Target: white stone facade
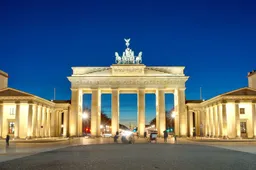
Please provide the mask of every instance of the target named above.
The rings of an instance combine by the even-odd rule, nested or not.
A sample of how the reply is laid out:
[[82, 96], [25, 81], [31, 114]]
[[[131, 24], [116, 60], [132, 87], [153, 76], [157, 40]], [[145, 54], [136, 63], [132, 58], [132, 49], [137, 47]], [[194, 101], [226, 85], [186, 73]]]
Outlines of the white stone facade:
[[228, 138], [255, 138], [256, 136], [256, 89], [248, 87], [239, 89], [223, 94], [213, 98], [206, 101], [187, 101], [188, 118], [188, 136], [202, 136]]
[[[15, 138], [34, 138], [43, 137], [64, 136], [68, 136], [68, 125], [67, 121], [68, 117], [70, 104], [69, 101], [49, 101], [33, 95], [15, 89], [9, 88], [0, 89], [0, 137], [5, 138], [7, 134]], [[63, 122], [61, 117], [65, 116]]]
[[70, 127], [69, 131], [71, 136], [78, 136], [82, 135], [82, 112], [82, 95], [86, 93], [92, 94], [91, 119], [91, 133], [95, 136], [100, 136], [101, 94], [105, 94], [107, 93], [112, 94], [112, 130], [113, 136], [119, 129], [119, 95], [122, 93], [135, 93], [138, 97], [137, 101], [138, 103], [138, 131], [140, 135], [143, 135], [145, 130], [145, 93], [155, 93], [156, 97], [156, 128], [160, 136], [163, 136], [163, 132], [166, 128], [165, 119], [165, 93], [173, 93], [175, 97], [176, 121], [177, 128], [175, 128], [175, 133], [181, 136], [187, 136], [186, 123], [187, 117], [185, 107], [185, 84], [189, 77], [184, 74], [184, 67], [148, 67], [142, 64], [119, 64], [108, 67], [73, 67], [73, 74], [68, 78], [71, 83], [72, 96], [71, 99]]

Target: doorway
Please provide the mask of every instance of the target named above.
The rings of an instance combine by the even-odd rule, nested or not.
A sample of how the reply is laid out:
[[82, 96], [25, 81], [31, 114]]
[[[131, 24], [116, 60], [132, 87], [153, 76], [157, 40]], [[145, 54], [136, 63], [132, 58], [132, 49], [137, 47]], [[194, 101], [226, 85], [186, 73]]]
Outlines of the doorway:
[[241, 138], [242, 137], [243, 138], [247, 138], [247, 126], [246, 122], [240, 122]]

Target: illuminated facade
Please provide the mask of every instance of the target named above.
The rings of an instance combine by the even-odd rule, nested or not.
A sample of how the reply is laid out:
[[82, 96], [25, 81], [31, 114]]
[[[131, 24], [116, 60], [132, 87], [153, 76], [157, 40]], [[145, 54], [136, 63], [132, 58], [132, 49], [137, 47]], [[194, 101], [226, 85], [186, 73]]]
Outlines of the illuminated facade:
[[137, 106], [138, 114], [137, 112], [138, 131], [141, 136], [144, 134], [145, 128], [145, 93], [154, 93], [156, 96], [156, 128], [160, 136], [163, 136], [163, 132], [166, 128], [165, 116], [165, 93], [174, 93], [175, 112], [176, 116], [175, 123], [176, 126], [175, 133], [181, 136], [187, 136], [187, 118], [185, 102], [185, 84], [189, 77], [185, 76], [184, 71], [185, 67], [177, 67], [173, 66], [169, 67], [149, 67], [142, 64], [142, 52], [140, 52], [138, 56], [134, 56], [134, 52], [129, 47], [129, 43], [130, 39], [126, 40], [126, 49], [121, 57], [117, 52], [115, 53], [116, 59], [116, 63], [109, 67], [72, 67], [73, 73], [68, 79], [71, 83], [72, 94], [71, 99], [70, 125], [69, 132], [70, 136], [78, 136], [82, 135], [82, 112], [83, 94], [92, 94], [91, 117], [91, 132], [93, 136], [100, 136], [101, 110], [101, 94], [112, 94], [112, 113], [111, 122], [112, 134], [115, 134], [119, 128], [119, 95], [122, 93], [133, 93], [137, 94]]
[[129, 43], [130, 39], [126, 40], [126, 48], [121, 57], [116, 51], [115, 56], [116, 63], [108, 67], [72, 67], [73, 73], [68, 78], [71, 84], [71, 101], [51, 101], [8, 87], [8, 74], [0, 71], [0, 137], [5, 138], [7, 134], [17, 138], [53, 137], [58, 136], [82, 136], [83, 94], [92, 94], [91, 109], [91, 135], [96, 136], [101, 136], [101, 94], [112, 94], [112, 109], [111, 124], [112, 134], [119, 130], [119, 95], [123, 93], [133, 93], [137, 94], [137, 108], [138, 132], [142, 137], [145, 130], [145, 93], [154, 93], [156, 96], [156, 128], [160, 136], [163, 136], [163, 131], [166, 129], [165, 112], [165, 93], [174, 93], [174, 106], [175, 124], [174, 131], [177, 136], [203, 136], [227, 138], [256, 138], [256, 71], [248, 73], [248, 81], [249, 87], [243, 88], [226, 93], [205, 101], [190, 101], [185, 99], [185, 84], [189, 77], [184, 74], [185, 67], [170, 67], [146, 66], [142, 64], [142, 51], [136, 57], [133, 52], [129, 47]]
[[188, 136], [204, 136], [222, 138], [256, 138], [256, 72], [254, 71], [248, 74], [248, 81], [249, 87], [242, 88], [220, 95], [208, 100], [204, 101], [186, 101], [187, 108], [188, 118]]
[[8, 75], [1, 71], [0, 74], [0, 79], [5, 81], [0, 82], [1, 87], [0, 92], [0, 137], [5, 138], [8, 133], [11, 137], [20, 138], [27, 138], [44, 137], [63, 136], [67, 136], [68, 129], [68, 124], [67, 120], [69, 111], [70, 103], [69, 101], [52, 101], [46, 100], [37, 96], [8, 87]]

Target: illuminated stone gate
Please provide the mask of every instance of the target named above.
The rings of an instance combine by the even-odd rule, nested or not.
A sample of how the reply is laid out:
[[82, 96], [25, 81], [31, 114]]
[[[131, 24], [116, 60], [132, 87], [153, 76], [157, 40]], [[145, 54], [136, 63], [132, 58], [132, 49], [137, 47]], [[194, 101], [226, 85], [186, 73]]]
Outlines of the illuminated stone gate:
[[138, 131], [140, 135], [143, 135], [145, 128], [145, 93], [154, 93], [156, 96], [156, 128], [158, 131], [159, 135], [163, 136], [163, 132], [166, 128], [165, 116], [165, 93], [174, 93], [175, 117], [175, 134], [182, 136], [187, 136], [187, 117], [185, 101], [185, 83], [189, 77], [184, 74], [185, 67], [175, 66], [166, 67], [152, 66], [149, 67], [142, 64], [142, 52], [140, 52], [138, 56], [134, 56], [134, 52], [129, 47], [129, 43], [130, 39], [125, 39], [127, 48], [121, 57], [116, 51], [115, 55], [116, 63], [108, 67], [72, 67], [73, 73], [68, 79], [71, 83], [71, 89], [72, 93], [71, 98], [71, 110], [69, 120], [69, 130], [70, 136], [82, 136], [82, 112], [83, 94], [92, 94], [91, 111], [91, 132], [93, 136], [100, 136], [101, 110], [101, 94], [112, 94], [112, 118], [111, 125], [113, 135], [119, 128], [119, 95], [122, 93], [137, 93], [138, 120], [137, 118], [138, 126]]

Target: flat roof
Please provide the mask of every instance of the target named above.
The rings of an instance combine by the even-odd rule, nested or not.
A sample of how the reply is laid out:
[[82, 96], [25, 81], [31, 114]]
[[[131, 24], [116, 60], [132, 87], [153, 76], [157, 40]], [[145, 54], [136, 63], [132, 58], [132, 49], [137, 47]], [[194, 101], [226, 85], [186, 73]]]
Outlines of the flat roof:
[[1, 70], [0, 71], [0, 75], [4, 76], [8, 78], [9, 77], [7, 73]]
[[249, 72], [247, 76], [248, 77], [252, 76], [252, 75], [256, 74], [256, 70], [252, 70], [254, 71]]

